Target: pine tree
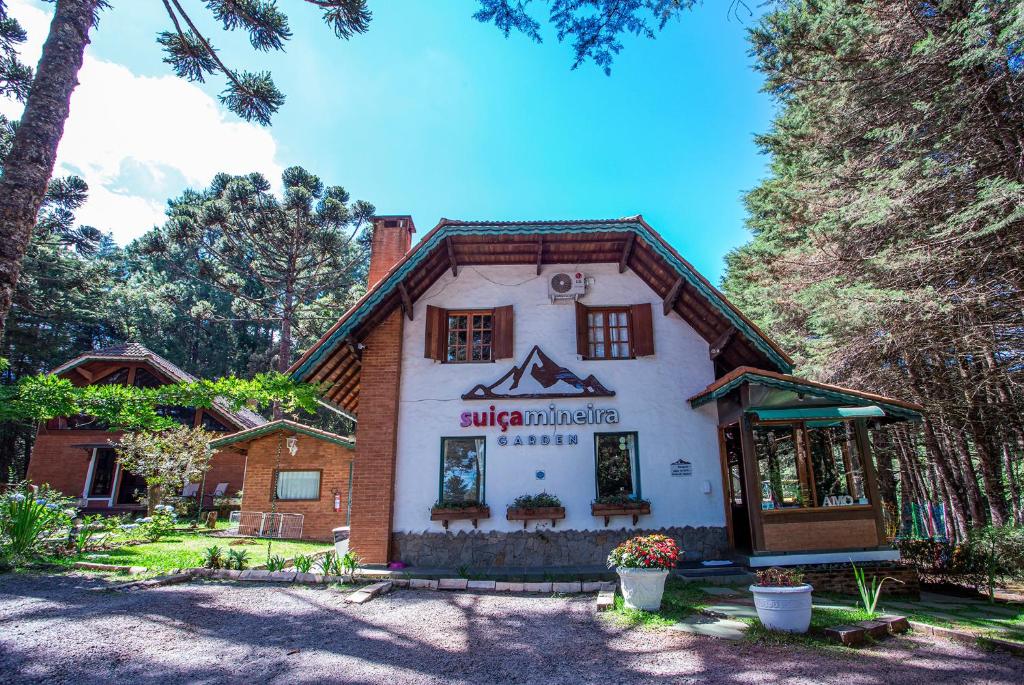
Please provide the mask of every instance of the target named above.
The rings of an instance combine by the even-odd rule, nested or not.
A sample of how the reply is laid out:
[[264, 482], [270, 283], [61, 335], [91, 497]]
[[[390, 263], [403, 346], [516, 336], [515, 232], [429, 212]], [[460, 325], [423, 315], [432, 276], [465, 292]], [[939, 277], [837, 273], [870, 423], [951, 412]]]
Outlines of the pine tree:
[[960, 534], [977, 524], [1024, 522], [1020, 483], [1024, 453], [1024, 389], [1021, 372], [1024, 348], [1024, 113], [1024, 16], [1019, 2], [933, 0], [915, 3], [809, 1], [781, 3], [751, 31], [753, 55], [781, 109], [769, 132], [757, 139], [772, 160], [770, 177], [746, 197], [753, 240], [728, 256], [725, 291], [745, 312], [798, 353], [801, 370], [820, 379], [869, 388], [921, 402], [927, 408], [921, 432], [898, 428], [893, 434], [874, 436], [892, 467], [903, 501], [946, 503]]
[[[13, 139], [0, 182], [0, 338], [5, 324], [28, 245], [53, 172], [57, 150], [87, 46], [101, 10], [109, 8], [107, 0], [56, 0], [55, 12], [35, 75], [16, 60], [16, 46], [26, 38], [23, 29], [7, 14], [5, 5], [0, 1], [0, 93], [24, 99], [26, 108]], [[285, 100], [283, 94], [276, 88], [269, 72], [240, 72], [227, 66], [207, 35], [200, 31], [180, 0], [162, 0], [171, 30], [161, 33], [157, 40], [165, 54], [164, 60], [179, 77], [200, 82], [217, 73], [225, 78], [227, 86], [220, 96], [223, 105], [246, 120], [266, 125]], [[205, 0], [206, 8], [226, 31], [245, 30], [254, 49], [260, 51], [282, 50], [292, 34], [286, 16], [279, 11], [274, 0]], [[365, 0], [304, 0], [322, 11], [325, 22], [339, 38], [346, 39], [367, 31], [371, 17]]]
[[[367, 243], [363, 231], [374, 211], [372, 204], [351, 200], [342, 186], [325, 187], [319, 178], [298, 166], [283, 172], [284, 199], [275, 198], [266, 179], [257, 173], [244, 176], [218, 175], [207, 190], [189, 191], [170, 203], [168, 223], [145, 237], [142, 248], [147, 254], [168, 257], [166, 263], [184, 277], [196, 279], [231, 295], [234, 320], [273, 325], [276, 329], [276, 368], [283, 372], [291, 364], [296, 334], [308, 337], [318, 335], [352, 303], [356, 287], [364, 282], [368, 258]], [[216, 316], [212, 306], [207, 314]]]

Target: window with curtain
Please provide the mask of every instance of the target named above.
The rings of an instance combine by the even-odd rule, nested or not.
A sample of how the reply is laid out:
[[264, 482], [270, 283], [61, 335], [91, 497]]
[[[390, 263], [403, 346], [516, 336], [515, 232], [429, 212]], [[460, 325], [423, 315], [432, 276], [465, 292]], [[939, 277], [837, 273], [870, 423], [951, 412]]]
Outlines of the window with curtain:
[[639, 480], [635, 433], [596, 433], [595, 438], [597, 499], [616, 497], [640, 498]]
[[632, 356], [630, 331], [629, 308], [588, 308], [587, 315], [588, 347], [588, 357], [592, 359], [605, 359], [628, 358]]
[[321, 471], [279, 471], [277, 478], [276, 500], [320, 500], [320, 489]]
[[483, 503], [484, 492], [483, 488], [485, 459], [485, 439], [481, 437], [453, 437], [442, 439], [439, 498], [439, 502], [464, 504], [475, 503]]

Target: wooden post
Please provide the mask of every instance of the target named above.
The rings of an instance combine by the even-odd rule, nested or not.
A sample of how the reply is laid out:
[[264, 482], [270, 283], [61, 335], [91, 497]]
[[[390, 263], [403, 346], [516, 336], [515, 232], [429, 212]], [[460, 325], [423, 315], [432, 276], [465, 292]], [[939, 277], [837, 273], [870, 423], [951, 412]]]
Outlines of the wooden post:
[[866, 489], [875, 514], [878, 545], [884, 545], [886, 540], [884, 519], [881, 507], [881, 501], [879, 493], [869, 439], [867, 433], [865, 419], [856, 419], [854, 422], [856, 442], [862, 459], [862, 466], [864, 473]]
[[740, 404], [743, 411], [739, 424], [740, 430], [742, 458], [744, 471], [745, 490], [744, 496], [748, 504], [747, 508], [750, 525], [752, 544], [752, 552], [765, 551], [765, 542], [761, 509], [760, 473], [755, 451], [751, 420], [745, 410], [750, 406], [749, 385], [744, 383], [740, 388]]

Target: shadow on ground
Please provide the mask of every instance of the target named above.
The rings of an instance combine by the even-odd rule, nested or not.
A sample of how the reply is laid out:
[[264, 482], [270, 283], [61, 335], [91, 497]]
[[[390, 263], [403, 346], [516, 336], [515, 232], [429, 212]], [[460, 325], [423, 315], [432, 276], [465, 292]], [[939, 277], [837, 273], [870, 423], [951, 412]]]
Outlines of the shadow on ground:
[[291, 682], [514, 683], [674, 683], [695, 680], [723, 683], [792, 682], [878, 683], [994, 682], [1019, 683], [1024, 679], [1024, 660], [941, 641], [905, 637], [854, 653], [837, 649], [819, 650], [728, 642], [667, 631], [624, 628], [593, 614], [593, 596], [557, 597], [432, 592], [401, 590], [362, 606], [345, 605], [343, 592], [324, 588], [204, 582], [125, 593], [90, 591], [108, 581], [72, 575], [0, 575], [0, 682], [149, 683]]

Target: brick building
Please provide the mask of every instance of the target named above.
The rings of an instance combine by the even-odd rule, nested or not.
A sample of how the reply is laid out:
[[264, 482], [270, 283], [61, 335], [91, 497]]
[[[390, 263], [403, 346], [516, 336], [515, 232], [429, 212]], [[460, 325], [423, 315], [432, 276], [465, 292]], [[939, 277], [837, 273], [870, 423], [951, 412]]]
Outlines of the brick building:
[[[39, 427], [28, 466], [27, 478], [35, 483], [45, 483], [69, 496], [78, 498], [86, 511], [129, 511], [144, 509], [137, 499], [145, 490], [145, 481], [118, 466], [114, 446], [123, 433], [109, 430], [92, 417], [74, 416], [51, 419]], [[137, 342], [84, 353], [58, 367], [51, 373], [70, 380], [74, 385], [116, 384], [146, 387], [197, 380], [192, 376]], [[233, 410], [224, 403], [217, 403], [213, 409], [170, 406], [160, 409], [164, 414], [184, 424], [201, 427], [211, 431], [227, 433], [255, 427], [265, 423], [263, 417], [248, 410]], [[243, 488], [245, 456], [227, 447], [214, 455], [202, 486], [203, 502], [208, 505], [218, 486], [229, 496]]]
[[262, 425], [219, 438], [211, 442], [211, 446], [219, 450], [228, 449], [243, 454], [245, 459], [244, 489], [239, 530], [240, 534], [257, 535], [268, 532], [266, 527], [280, 525], [279, 519], [270, 519], [264, 514], [301, 514], [301, 529], [283, 536], [331, 541], [333, 529], [348, 525], [353, 447], [351, 439], [287, 420], [277, 420]]

